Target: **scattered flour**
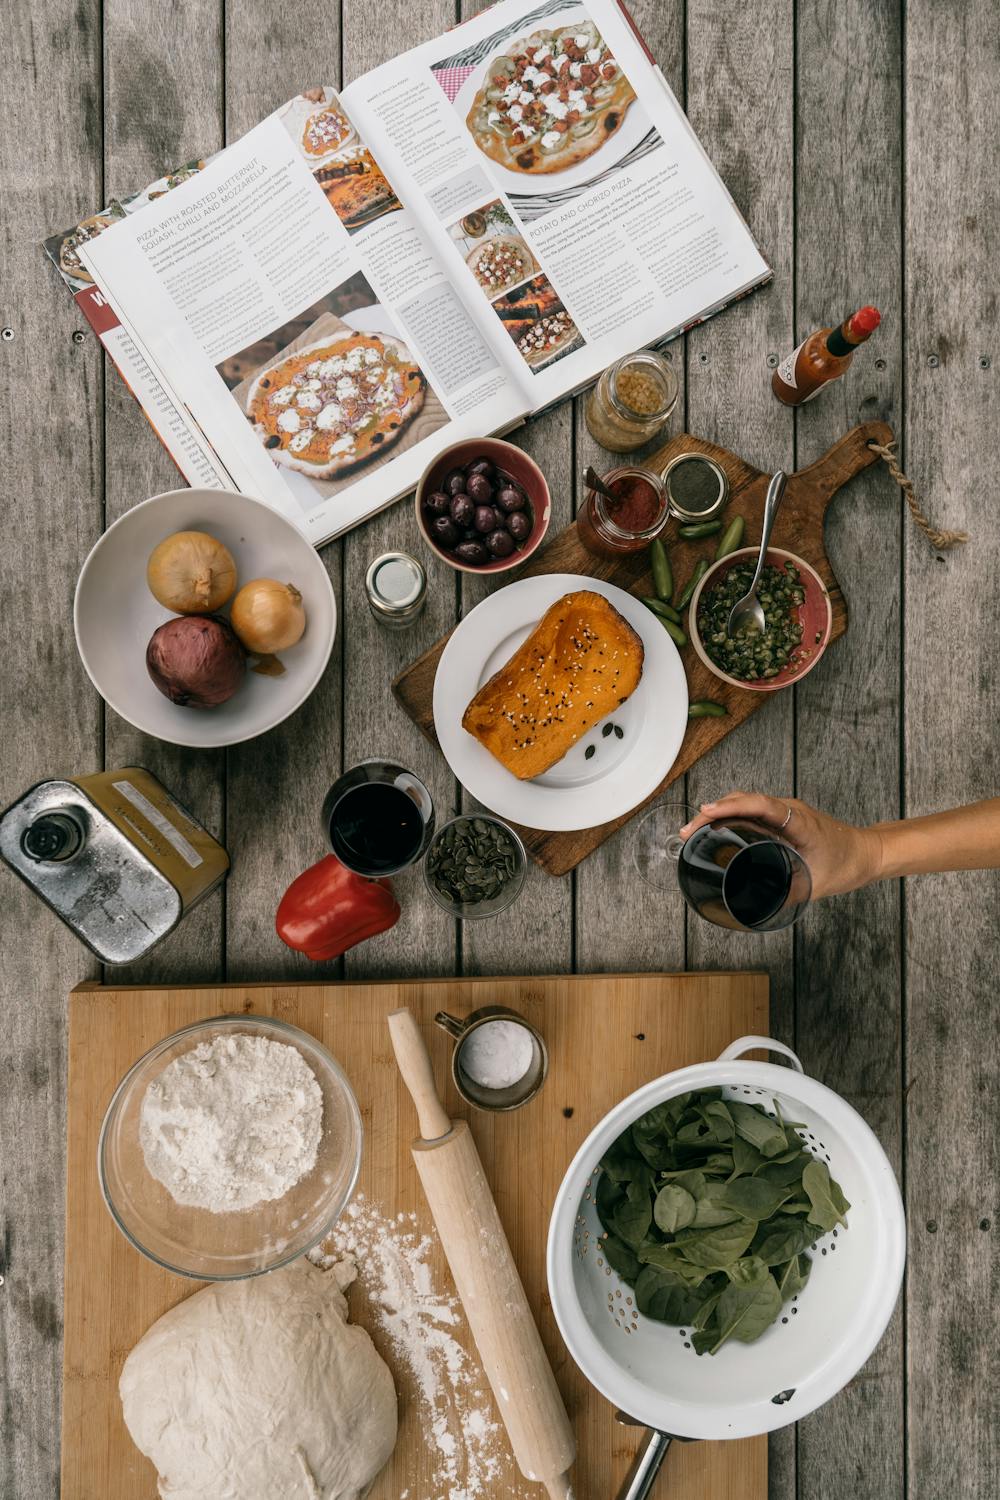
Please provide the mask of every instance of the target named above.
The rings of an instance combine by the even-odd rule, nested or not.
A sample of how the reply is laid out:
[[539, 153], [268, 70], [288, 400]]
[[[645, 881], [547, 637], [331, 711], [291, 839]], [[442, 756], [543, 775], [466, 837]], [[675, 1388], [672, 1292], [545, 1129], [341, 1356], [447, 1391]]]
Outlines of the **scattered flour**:
[[415, 1214], [384, 1215], [378, 1206], [358, 1194], [326, 1241], [308, 1257], [328, 1270], [348, 1256], [358, 1264], [358, 1281], [368, 1297], [376, 1325], [390, 1346], [394, 1371], [402, 1398], [415, 1397], [420, 1409], [420, 1428], [434, 1458], [433, 1492], [419, 1495], [415, 1500], [482, 1500], [499, 1493], [498, 1480], [509, 1500], [520, 1496], [504, 1430], [495, 1422], [480, 1368], [458, 1340], [464, 1321], [459, 1300], [435, 1286], [429, 1258], [437, 1243], [436, 1235], [420, 1233]]
[[217, 1036], [176, 1057], [148, 1087], [141, 1106], [139, 1136], [147, 1168], [180, 1204], [222, 1213], [248, 1209], [259, 1203], [280, 1198], [314, 1166], [322, 1133], [323, 1097], [316, 1077], [296, 1047], [251, 1034], [230, 1033]]

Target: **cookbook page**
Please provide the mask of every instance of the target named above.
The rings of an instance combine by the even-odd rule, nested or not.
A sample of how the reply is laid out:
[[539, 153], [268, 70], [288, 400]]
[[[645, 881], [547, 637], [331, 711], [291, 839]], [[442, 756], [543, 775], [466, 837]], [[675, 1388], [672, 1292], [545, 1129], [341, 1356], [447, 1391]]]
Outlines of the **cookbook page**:
[[505, 0], [475, 18], [353, 83], [346, 95], [402, 192], [422, 194], [424, 217], [450, 253], [455, 283], [484, 301], [516, 352], [536, 409], [593, 377], [611, 360], [635, 348], [670, 336], [771, 275], [767, 265], [658, 69], [616, 0], [548, 0], [533, 6], [522, 0]]
[[510, 424], [525, 412], [525, 400], [447, 282], [441, 261], [382, 173], [331, 89], [314, 89], [294, 100], [184, 182], [79, 247], [80, 258], [138, 344], [149, 349], [168, 386], [178, 393], [239, 488], [283, 510], [316, 544], [338, 534], [413, 487], [431, 457], [452, 441]]

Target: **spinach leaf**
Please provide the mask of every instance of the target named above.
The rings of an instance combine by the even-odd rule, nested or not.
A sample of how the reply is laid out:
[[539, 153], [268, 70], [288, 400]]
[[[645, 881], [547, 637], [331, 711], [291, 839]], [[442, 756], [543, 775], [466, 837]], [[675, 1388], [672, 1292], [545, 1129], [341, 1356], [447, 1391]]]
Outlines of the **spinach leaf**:
[[663, 1271], [672, 1273], [689, 1286], [698, 1288], [710, 1273], [705, 1268], [694, 1265], [683, 1257], [676, 1245], [658, 1244], [649, 1241], [639, 1248], [636, 1254], [640, 1263], [654, 1265]]
[[599, 1242], [599, 1249], [609, 1265], [627, 1284], [634, 1285], [640, 1270], [640, 1264], [633, 1250], [616, 1236], [610, 1233]]
[[796, 1185], [800, 1182], [803, 1169], [812, 1158], [807, 1152], [797, 1151], [786, 1160], [787, 1153], [767, 1162], [756, 1171], [755, 1175], [761, 1179], [776, 1185]]
[[691, 1193], [677, 1183], [667, 1183], [658, 1193], [654, 1202], [653, 1217], [658, 1229], [671, 1234], [691, 1224], [695, 1216], [695, 1200]]
[[703, 1190], [697, 1196], [693, 1225], [697, 1228], [710, 1228], [728, 1224], [741, 1217], [738, 1212], [720, 1201], [721, 1195], [727, 1183], [722, 1181], [712, 1180], [705, 1183]]
[[703, 1165], [703, 1171], [717, 1175], [728, 1175], [732, 1172], [733, 1164], [733, 1156], [729, 1153], [716, 1153], [708, 1154]]
[[699, 1300], [696, 1293], [671, 1274], [653, 1265], [643, 1266], [635, 1285], [636, 1305], [640, 1313], [657, 1320], [678, 1325], [689, 1322], [698, 1310]]
[[648, 1167], [643, 1166], [643, 1174], [626, 1183], [625, 1196], [614, 1209], [612, 1226], [615, 1234], [627, 1244], [634, 1248], [641, 1244], [646, 1238], [652, 1222], [652, 1204], [650, 1196], [650, 1175]]
[[792, 1188], [775, 1186], [757, 1177], [748, 1177], [727, 1182], [721, 1185], [717, 1203], [723, 1208], [729, 1208], [741, 1217], [759, 1222], [770, 1219], [792, 1193]]
[[733, 1263], [745, 1252], [754, 1236], [756, 1225], [744, 1220], [738, 1220], [730, 1224], [708, 1229], [690, 1228], [679, 1233], [675, 1243], [685, 1258], [694, 1264], [714, 1270], [723, 1269]]
[[774, 1321], [781, 1309], [781, 1296], [773, 1277], [768, 1273], [764, 1277], [745, 1284], [736, 1281], [722, 1292], [715, 1309], [715, 1341], [707, 1346], [709, 1353], [714, 1354], [731, 1338], [747, 1343], [759, 1338]]
[[726, 1274], [731, 1284], [746, 1285], [751, 1285], [762, 1280], [769, 1275], [769, 1268], [760, 1258], [752, 1254], [740, 1258], [732, 1265], [726, 1268]]
[[761, 1225], [751, 1244], [751, 1252], [769, 1265], [779, 1265], [802, 1252], [814, 1241], [817, 1231], [799, 1218], [779, 1214], [766, 1223]]
[[839, 1224], [846, 1227], [846, 1213], [850, 1206], [838, 1184], [832, 1180], [826, 1164], [814, 1159], [805, 1169], [802, 1175], [802, 1186], [811, 1202], [810, 1220], [825, 1231], [831, 1230]]
[[647, 1165], [637, 1154], [632, 1146], [631, 1129], [616, 1140], [601, 1159], [600, 1164], [602, 1171], [616, 1183], [623, 1185], [632, 1179], [638, 1169]]
[[767, 1159], [752, 1146], [740, 1136], [736, 1136], [732, 1142], [733, 1156], [733, 1177], [752, 1174], [765, 1165]]
[[704, 1189], [706, 1181], [705, 1174], [697, 1169], [682, 1169], [684, 1170], [664, 1171], [659, 1174], [661, 1179], [674, 1182], [694, 1197], [698, 1197]]
[[595, 1207], [602, 1226], [606, 1230], [613, 1231], [613, 1217], [616, 1206], [625, 1199], [624, 1189], [603, 1171], [598, 1180], [595, 1195]]
[[754, 1147], [766, 1158], [770, 1159], [786, 1151], [789, 1145], [782, 1127], [757, 1108], [737, 1101], [730, 1101], [729, 1111], [738, 1135]]
[[713, 1352], [713, 1347], [717, 1336], [715, 1330], [699, 1330], [693, 1332], [691, 1341], [696, 1353], [700, 1355], [708, 1352]]
[[787, 1301], [803, 1289], [808, 1280], [812, 1263], [809, 1257], [801, 1254], [792, 1257], [786, 1265], [775, 1268], [776, 1282], [783, 1301]]
[[705, 1296], [697, 1312], [691, 1320], [692, 1328], [695, 1332], [705, 1330], [712, 1319], [724, 1287], [719, 1287]]
[[[671, 1144], [676, 1121], [683, 1108], [676, 1099], [665, 1102], [649, 1111], [632, 1125], [632, 1138], [635, 1150], [644, 1158], [648, 1165], [655, 1169], [664, 1169], [673, 1165], [673, 1155]], [[685, 1101], [690, 1096], [678, 1096]]]

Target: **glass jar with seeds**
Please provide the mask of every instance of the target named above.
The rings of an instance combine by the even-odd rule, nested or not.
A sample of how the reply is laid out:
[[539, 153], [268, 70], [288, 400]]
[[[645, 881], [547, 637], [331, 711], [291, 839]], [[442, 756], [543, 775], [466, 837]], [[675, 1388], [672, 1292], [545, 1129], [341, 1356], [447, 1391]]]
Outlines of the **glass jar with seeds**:
[[497, 915], [511, 905], [520, 893], [526, 876], [527, 859], [523, 843], [511, 827], [488, 813], [458, 815], [443, 825], [431, 842], [423, 867], [426, 886], [436, 903], [453, 916], [462, 919], [475, 919]]

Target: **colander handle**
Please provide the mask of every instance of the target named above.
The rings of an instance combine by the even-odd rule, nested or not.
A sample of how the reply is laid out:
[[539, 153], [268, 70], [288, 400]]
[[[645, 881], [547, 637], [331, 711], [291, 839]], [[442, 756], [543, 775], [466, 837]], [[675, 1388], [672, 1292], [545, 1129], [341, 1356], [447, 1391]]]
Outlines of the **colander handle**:
[[753, 1035], [739, 1038], [727, 1046], [719, 1055], [718, 1061], [732, 1060], [738, 1058], [749, 1051], [758, 1049], [783, 1054], [790, 1060], [794, 1069], [800, 1073], [804, 1073], [803, 1065], [797, 1055], [786, 1045], [771, 1038]]

